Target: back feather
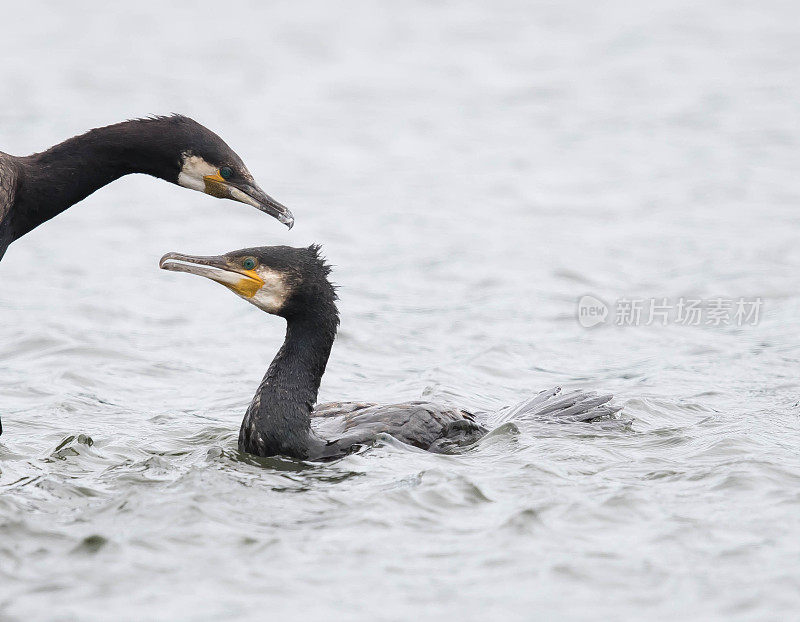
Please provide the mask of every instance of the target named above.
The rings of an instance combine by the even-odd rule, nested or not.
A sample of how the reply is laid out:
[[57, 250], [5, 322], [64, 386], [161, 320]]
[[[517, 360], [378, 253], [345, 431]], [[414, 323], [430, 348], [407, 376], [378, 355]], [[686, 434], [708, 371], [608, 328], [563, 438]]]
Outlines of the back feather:
[[613, 397], [611, 394], [601, 395], [593, 391], [574, 390], [563, 394], [560, 386], [543, 391], [500, 414], [493, 422], [499, 424], [507, 421], [523, 419], [530, 420], [544, 420], [554, 422], [583, 422], [614, 415], [623, 407], [610, 403]]

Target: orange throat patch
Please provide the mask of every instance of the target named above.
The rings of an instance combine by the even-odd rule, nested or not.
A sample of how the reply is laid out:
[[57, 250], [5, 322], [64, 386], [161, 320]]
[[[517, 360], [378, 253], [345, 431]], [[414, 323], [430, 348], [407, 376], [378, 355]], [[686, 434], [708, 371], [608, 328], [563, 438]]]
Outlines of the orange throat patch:
[[243, 278], [239, 279], [235, 284], [228, 285], [231, 289], [238, 294], [246, 298], [252, 298], [264, 284], [264, 282], [254, 271]]

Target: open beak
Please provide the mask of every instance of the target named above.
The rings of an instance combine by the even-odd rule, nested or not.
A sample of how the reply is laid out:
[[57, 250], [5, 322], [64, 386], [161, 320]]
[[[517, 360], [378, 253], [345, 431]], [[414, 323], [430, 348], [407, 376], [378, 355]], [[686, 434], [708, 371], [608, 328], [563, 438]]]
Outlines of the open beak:
[[266, 194], [257, 184], [244, 181], [227, 181], [218, 174], [204, 176], [206, 193], [219, 198], [229, 198], [252, 206], [274, 217], [291, 229], [294, 223], [294, 217], [290, 210]]
[[205, 277], [222, 284], [244, 298], [251, 298], [264, 284], [264, 280], [254, 271], [244, 269], [230, 261], [226, 256], [193, 256], [176, 253], [167, 253], [160, 260], [159, 267], [164, 270], [189, 273]]

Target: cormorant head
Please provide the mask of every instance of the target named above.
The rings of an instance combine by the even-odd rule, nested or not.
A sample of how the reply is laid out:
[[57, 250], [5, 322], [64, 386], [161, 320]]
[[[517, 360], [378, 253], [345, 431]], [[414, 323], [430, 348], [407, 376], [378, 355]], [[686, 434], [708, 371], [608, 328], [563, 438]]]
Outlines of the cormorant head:
[[334, 287], [328, 279], [330, 268], [321, 256], [319, 245], [313, 245], [306, 248], [297, 248], [285, 246], [259, 247], [234, 251], [218, 256], [192, 256], [169, 252], [160, 259], [159, 267], [166, 270], [191, 273], [203, 276], [222, 284], [241, 297], [266, 312], [286, 318], [314, 317], [320, 314], [338, 319], [335, 303], [337, 298]]
[[252, 206], [274, 217], [291, 228], [295, 220], [289, 209], [268, 196], [258, 185], [239, 156], [216, 134], [190, 118], [179, 115], [142, 120], [158, 124], [156, 139], [163, 143], [165, 151], [178, 150], [177, 173], [170, 173], [168, 180], [187, 188], [197, 190], [216, 197], [232, 199]]

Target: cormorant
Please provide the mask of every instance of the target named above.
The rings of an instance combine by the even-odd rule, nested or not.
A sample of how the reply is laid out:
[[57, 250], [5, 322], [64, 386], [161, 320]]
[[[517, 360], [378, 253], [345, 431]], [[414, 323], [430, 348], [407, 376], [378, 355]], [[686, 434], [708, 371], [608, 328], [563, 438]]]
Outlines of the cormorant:
[[12, 242], [119, 177], [133, 173], [143, 173], [220, 198], [227, 198], [251, 205], [273, 216], [291, 228], [294, 221], [291, 211], [261, 191], [239, 156], [217, 135], [190, 118], [178, 115], [132, 120], [92, 130], [58, 144], [43, 152], [24, 157], [16, 157], [0, 152], [0, 260]]
[[[446, 452], [478, 440], [488, 432], [471, 413], [454, 407], [422, 401], [385, 405], [370, 403], [333, 403], [316, 405], [318, 390], [339, 325], [335, 288], [328, 279], [330, 268], [320, 256], [320, 246], [314, 245], [304, 249], [281, 246], [244, 249], [213, 257], [190, 256], [174, 253], [164, 255], [159, 264], [162, 269], [201, 275], [222, 284], [258, 308], [286, 319], [287, 327], [285, 340], [270, 366], [245, 414], [240, 430], [238, 444], [241, 451], [260, 456], [280, 455], [305, 460], [327, 460], [342, 456], [365, 444], [373, 442], [378, 434], [388, 434], [405, 443], [433, 452]], [[554, 417], [561, 421], [585, 421], [613, 414], [620, 409], [608, 403], [612, 397], [576, 391], [561, 396], [557, 389], [543, 392], [513, 409], [505, 416]]]

